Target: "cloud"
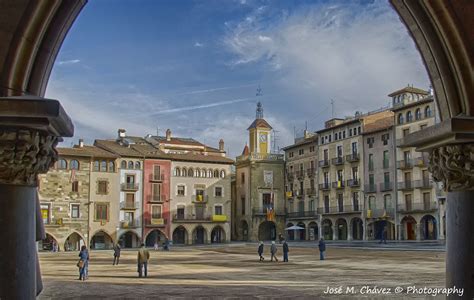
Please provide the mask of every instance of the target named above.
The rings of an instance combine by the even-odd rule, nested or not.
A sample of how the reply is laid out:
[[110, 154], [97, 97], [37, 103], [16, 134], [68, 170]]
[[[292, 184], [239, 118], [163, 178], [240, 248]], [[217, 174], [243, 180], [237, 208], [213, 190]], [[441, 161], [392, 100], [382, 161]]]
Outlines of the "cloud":
[[205, 45], [199, 42], [195, 42], [194, 47], [202, 47]]
[[292, 10], [283, 11], [270, 6], [256, 8], [238, 22], [227, 24], [227, 33], [222, 40], [225, 47], [232, 56], [230, 63], [234, 68], [249, 67], [262, 68], [269, 80], [273, 80], [279, 88], [301, 99], [296, 105], [300, 107], [325, 104], [333, 97], [336, 103], [335, 110], [337, 115], [353, 114], [354, 110], [370, 110], [388, 103], [387, 94], [410, 83], [422, 88], [428, 88], [429, 80], [419, 54], [405, 28], [393, 10], [386, 2], [375, 1], [371, 4], [339, 3], [302, 5]]
[[68, 60], [60, 61], [59, 60], [58, 65], [67, 65], [76, 64], [80, 62], [80, 60], [78, 59], [74, 59], [72, 60]]

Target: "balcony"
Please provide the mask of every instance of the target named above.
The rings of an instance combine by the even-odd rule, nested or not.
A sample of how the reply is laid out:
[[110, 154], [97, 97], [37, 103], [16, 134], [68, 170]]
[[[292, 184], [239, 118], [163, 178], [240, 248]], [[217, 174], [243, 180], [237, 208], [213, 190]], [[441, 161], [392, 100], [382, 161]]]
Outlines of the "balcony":
[[316, 174], [316, 170], [317, 172], [316, 168], [310, 168], [306, 170], [307, 172], [307, 176], [310, 177], [314, 177]]
[[206, 214], [201, 215], [185, 214], [174, 214], [172, 220], [173, 218], [173, 222], [211, 222], [212, 220], [211, 216]]
[[147, 202], [152, 203], [162, 203], [166, 201], [167, 201], [166, 196], [164, 195], [147, 195]]
[[[262, 207], [264, 208], [254, 208], [252, 211], [254, 216], [255, 215], [262, 216], [266, 216], [268, 212], [268, 211], [266, 207]], [[281, 216], [285, 216], [285, 212], [282, 210], [276, 209], [275, 211], [275, 215]], [[270, 207], [269, 207], [267, 208], [272, 208]]]
[[295, 212], [287, 213], [286, 217], [290, 219], [302, 219], [307, 218], [316, 219], [318, 218], [318, 214], [317, 211], [302, 211], [300, 212]]
[[413, 181], [406, 181], [402, 182], [398, 182], [398, 190], [404, 191], [408, 190], [412, 190], [414, 187]]
[[208, 201], [208, 195], [195, 195], [193, 201], [193, 203], [207, 203]]
[[351, 153], [353, 154], [346, 155], [346, 161], [351, 162], [358, 162], [360, 159], [360, 154], [358, 153]]
[[344, 164], [344, 157], [337, 157], [332, 159], [332, 164], [335, 165], [340, 165]]
[[149, 174], [149, 181], [152, 182], [162, 182], [165, 178], [164, 172], [163, 174], [162, 172], [159, 174]]
[[420, 180], [418, 180], [414, 181], [414, 186], [415, 188], [426, 189], [431, 189], [433, 187], [433, 183], [427, 178]]
[[330, 190], [330, 184], [327, 182], [319, 184], [319, 189], [325, 191]]
[[428, 167], [429, 163], [429, 157], [427, 155], [423, 155], [420, 157], [415, 158], [415, 165], [418, 167]]
[[212, 218], [212, 222], [227, 222], [227, 215], [213, 215]]
[[122, 183], [121, 186], [121, 190], [124, 191], [137, 191], [139, 189], [139, 185], [136, 183]]
[[384, 182], [379, 184], [379, 190], [382, 192], [393, 190], [393, 182]]
[[139, 203], [137, 202], [133, 202], [123, 201], [125, 202], [120, 202], [120, 209], [125, 210], [134, 210], [138, 209], [139, 205]]
[[360, 185], [360, 180], [358, 179], [349, 179], [351, 180], [347, 180], [347, 185], [352, 188], [359, 187]]
[[410, 159], [405, 159], [407, 160], [403, 160], [397, 161], [397, 168], [400, 169], [409, 169], [413, 168], [413, 161]]
[[124, 229], [135, 228], [140, 228], [141, 226], [139, 220], [134, 220], [132, 221], [121, 221], [120, 224], [120, 228]]
[[369, 218], [394, 218], [395, 213], [395, 209], [394, 208], [390, 208], [382, 209], [384, 208], [380, 209], [368, 209], [366, 212], [366, 217]]
[[322, 160], [318, 162], [319, 166], [319, 167], [324, 168], [330, 167], [329, 166], [329, 160]]
[[361, 205], [343, 205], [345, 206], [326, 207], [322, 208], [318, 208], [318, 211], [321, 211], [322, 214], [331, 214], [350, 213], [359, 213], [363, 210], [362, 209]]
[[295, 174], [296, 178], [300, 179], [300, 180], [304, 178], [305, 177], [305, 173], [304, 170], [297, 170], [299, 171], [295, 171]]
[[145, 226], [148, 227], [165, 227], [167, 223], [167, 219], [163, 218], [151, 218], [153, 219], [146, 220]]
[[426, 212], [435, 211], [439, 208], [436, 202], [428, 202], [426, 203], [409, 203], [399, 204], [398, 207], [398, 211], [402, 213]]
[[376, 185], [374, 184], [366, 184], [364, 187], [364, 191], [367, 193], [373, 193], [377, 192]]
[[339, 180], [341, 181], [332, 182], [332, 187], [334, 188], [341, 189], [345, 188], [345, 182], [343, 180]]
[[310, 188], [306, 189], [306, 194], [309, 196], [313, 196], [317, 195], [317, 192], [315, 188]]

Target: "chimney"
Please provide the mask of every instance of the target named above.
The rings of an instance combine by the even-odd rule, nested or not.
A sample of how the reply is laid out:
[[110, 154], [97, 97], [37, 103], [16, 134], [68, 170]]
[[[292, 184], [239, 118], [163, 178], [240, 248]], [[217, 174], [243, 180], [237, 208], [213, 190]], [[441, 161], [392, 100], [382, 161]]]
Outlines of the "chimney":
[[220, 139], [219, 144], [219, 150], [220, 152], [224, 152], [224, 140], [222, 139]]
[[167, 141], [171, 141], [171, 131], [172, 130], [168, 129], [166, 131], [166, 139]]
[[79, 148], [83, 148], [84, 144], [84, 142], [82, 138], [80, 139], [79, 140], [79, 145], [78, 143], [79, 147]]
[[118, 139], [122, 139], [126, 137], [126, 130], [124, 129], [118, 129]]

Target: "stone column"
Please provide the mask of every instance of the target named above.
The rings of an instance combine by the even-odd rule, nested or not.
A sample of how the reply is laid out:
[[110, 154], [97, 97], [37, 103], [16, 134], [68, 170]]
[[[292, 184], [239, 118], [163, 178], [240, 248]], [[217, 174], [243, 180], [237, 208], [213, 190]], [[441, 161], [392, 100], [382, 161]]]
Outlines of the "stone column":
[[421, 228], [421, 223], [417, 223], [415, 226], [415, 228], [416, 240], [419, 241], [421, 240], [422, 232], [421, 233], [422, 226]]
[[73, 125], [58, 102], [37, 97], [32, 98], [24, 97], [12, 97], [0, 99], [0, 239], [2, 243], [2, 258], [0, 262], [0, 299], [34, 299], [41, 291], [42, 285], [35, 241], [44, 238], [44, 233], [37, 193], [37, 175], [48, 171], [57, 159], [57, 153], [54, 149], [61, 136], [71, 136], [73, 131]]
[[353, 229], [352, 227], [353, 225], [351, 221], [348, 222], [347, 231], [347, 237], [348, 241], [352, 241], [353, 240], [353, 236], [352, 233]]
[[[470, 144], [461, 144], [444, 146], [433, 150], [430, 156], [430, 169], [435, 179], [443, 181], [445, 188], [448, 192], [447, 197], [446, 220], [447, 225], [446, 242], [446, 287], [464, 288], [463, 299], [471, 299], [474, 295], [474, 178], [474, 143]], [[457, 299], [457, 296], [452, 295], [447, 299]]]

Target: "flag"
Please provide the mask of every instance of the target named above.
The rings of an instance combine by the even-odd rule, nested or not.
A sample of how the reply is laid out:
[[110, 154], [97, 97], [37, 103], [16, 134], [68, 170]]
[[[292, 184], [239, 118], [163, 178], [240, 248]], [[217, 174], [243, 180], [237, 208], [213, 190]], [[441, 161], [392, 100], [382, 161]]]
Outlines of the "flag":
[[73, 169], [71, 170], [70, 183], [71, 183], [75, 181], [76, 181], [76, 176], [75, 171], [77, 170]]

